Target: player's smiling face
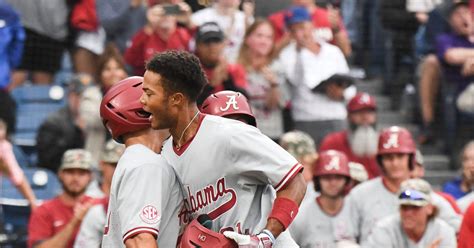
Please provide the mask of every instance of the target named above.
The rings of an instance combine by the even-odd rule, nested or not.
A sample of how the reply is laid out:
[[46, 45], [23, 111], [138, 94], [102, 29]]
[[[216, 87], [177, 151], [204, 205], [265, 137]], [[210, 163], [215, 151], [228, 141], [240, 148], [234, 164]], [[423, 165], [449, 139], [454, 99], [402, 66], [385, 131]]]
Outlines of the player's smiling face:
[[154, 129], [161, 129], [170, 128], [170, 120], [169, 116], [170, 112], [168, 108], [168, 99], [169, 97], [161, 83], [162, 77], [158, 74], [150, 71], [146, 71], [144, 75], [143, 91], [140, 101], [144, 106], [144, 110], [151, 113], [151, 127]]
[[382, 161], [385, 174], [389, 179], [404, 179], [408, 178], [410, 174], [409, 165], [410, 155], [408, 154], [395, 153], [391, 154], [386, 154], [382, 156]]

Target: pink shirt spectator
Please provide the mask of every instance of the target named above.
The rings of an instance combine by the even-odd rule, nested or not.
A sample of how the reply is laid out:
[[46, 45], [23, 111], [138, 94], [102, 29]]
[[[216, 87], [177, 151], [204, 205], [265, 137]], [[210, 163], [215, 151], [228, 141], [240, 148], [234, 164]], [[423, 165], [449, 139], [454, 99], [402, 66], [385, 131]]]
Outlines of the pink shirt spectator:
[[10, 172], [9, 175], [10, 179], [15, 186], [19, 186], [23, 181], [24, 179], [24, 175], [20, 167], [19, 166], [17, 161], [13, 152], [12, 146], [10, 142], [4, 139], [5, 140], [0, 140], [0, 166], [4, 167], [6, 167], [1, 169], [4, 171]]

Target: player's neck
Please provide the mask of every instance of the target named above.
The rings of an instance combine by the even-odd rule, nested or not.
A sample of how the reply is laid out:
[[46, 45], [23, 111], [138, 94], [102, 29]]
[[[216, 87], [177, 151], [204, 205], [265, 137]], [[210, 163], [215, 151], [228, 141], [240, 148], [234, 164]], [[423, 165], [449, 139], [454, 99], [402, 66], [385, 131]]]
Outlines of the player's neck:
[[124, 143], [126, 147], [138, 144], [143, 145], [147, 147], [156, 153], [160, 153], [163, 141], [169, 136], [169, 132], [166, 130], [155, 130], [151, 129], [146, 129], [138, 131], [124, 135]]
[[73, 196], [64, 192], [59, 196], [60, 199], [65, 205], [70, 206], [74, 206], [83, 196], [83, 194], [77, 196]]
[[395, 178], [390, 178], [386, 176], [383, 176], [382, 179], [384, 185], [387, 190], [393, 193], [397, 193], [400, 189], [401, 183], [406, 180], [410, 178], [409, 177], [405, 178], [399, 178], [401, 179]]
[[218, 3], [216, 3], [215, 5], [214, 3], [214, 7], [219, 14], [225, 16], [230, 16], [234, 14], [237, 9], [233, 7], [224, 6]]
[[316, 198], [317, 205], [318, 204], [323, 212], [330, 216], [334, 216], [338, 214], [339, 213], [343, 206], [343, 197], [329, 197], [322, 194]]
[[416, 243], [417, 243], [422, 239], [427, 225], [423, 225], [425, 226], [420, 226], [414, 229], [409, 229], [411, 230], [404, 229], [405, 233], [407, 234], [408, 238]]
[[193, 137], [194, 137], [196, 133], [199, 126], [199, 111], [195, 103], [191, 105], [186, 107], [184, 111], [180, 111], [181, 114], [178, 117], [175, 127], [170, 129], [170, 132], [173, 138], [174, 145], [180, 147]]

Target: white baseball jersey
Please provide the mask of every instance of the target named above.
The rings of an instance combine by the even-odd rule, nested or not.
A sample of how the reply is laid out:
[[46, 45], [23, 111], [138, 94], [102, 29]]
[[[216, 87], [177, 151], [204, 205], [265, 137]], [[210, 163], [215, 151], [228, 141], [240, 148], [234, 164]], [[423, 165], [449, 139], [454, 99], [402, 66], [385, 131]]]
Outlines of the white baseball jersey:
[[349, 209], [345, 203], [339, 213], [334, 216], [327, 215], [321, 208], [314, 197], [313, 200], [304, 202], [301, 206], [298, 214], [295, 220], [290, 226], [290, 233], [298, 245], [303, 248], [336, 248], [336, 237], [341, 235], [340, 232], [345, 234], [350, 231], [346, 229], [350, 228], [350, 214]]
[[[358, 185], [353, 189], [351, 191], [348, 196], [348, 202], [352, 219], [352, 227], [349, 233], [342, 236], [347, 237], [351, 235], [356, 235], [350, 238], [354, 241], [357, 236], [360, 243], [364, 243], [372, 231], [376, 223], [384, 217], [398, 213], [399, 206], [398, 201], [398, 195], [389, 191], [384, 185], [381, 176]], [[451, 225], [455, 230], [459, 229], [461, 218], [452, 208], [447, 201], [437, 194], [433, 192], [431, 195], [433, 204], [439, 209], [439, 217]]]
[[231, 230], [245, 234], [257, 234], [266, 226], [267, 218], [271, 211], [276, 191], [284, 188], [291, 179], [301, 171], [303, 167], [293, 157], [277, 144], [263, 134], [256, 128], [241, 122], [210, 115], [201, 115], [199, 117], [200, 125], [194, 138], [186, 144], [179, 150], [172, 145], [172, 138], [166, 141], [162, 152], [163, 156], [174, 168], [184, 188], [184, 192], [192, 217], [196, 218], [199, 214], [208, 214], [213, 220], [213, 231]]
[[138, 144], [127, 147], [119, 161], [113, 176], [110, 195], [107, 217], [102, 244], [105, 247], [123, 247], [126, 240], [131, 237], [140, 233], [145, 232], [149, 233], [157, 237], [159, 247], [175, 247], [179, 231], [180, 231], [178, 215], [183, 199], [181, 188], [173, 170], [162, 157], [146, 147]]
[[429, 221], [426, 229], [421, 239], [416, 243], [408, 238], [408, 237], [401, 227], [401, 221], [399, 213], [391, 216], [389, 216], [383, 219], [377, 224], [372, 233], [368, 238], [367, 243], [362, 247], [367, 248], [401, 248], [399, 247], [408, 248], [425, 248], [427, 247], [439, 238], [441, 238], [441, 242], [438, 248], [452, 248], [457, 247], [456, 235], [452, 227], [442, 220], [438, 218]]
[[101, 204], [93, 206], [89, 209], [87, 213], [83, 219], [77, 236], [74, 243], [74, 248], [87, 248], [100, 247], [102, 242], [104, 227], [106, 220], [106, 214], [104, 206]]

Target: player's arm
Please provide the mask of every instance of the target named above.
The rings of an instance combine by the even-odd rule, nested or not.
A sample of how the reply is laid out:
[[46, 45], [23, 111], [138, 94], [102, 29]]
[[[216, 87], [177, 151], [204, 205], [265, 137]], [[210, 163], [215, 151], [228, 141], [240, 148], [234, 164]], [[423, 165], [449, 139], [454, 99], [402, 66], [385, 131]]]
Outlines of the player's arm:
[[[121, 230], [123, 241], [126, 247], [157, 247], [157, 242], [161, 220], [162, 208], [163, 201], [168, 197], [167, 192], [164, 188], [168, 181], [166, 179], [167, 175], [161, 165], [151, 164], [143, 164], [131, 170], [125, 175], [117, 197], [119, 201], [117, 208], [118, 213], [120, 217], [121, 225], [123, 229]], [[161, 180], [158, 185], [155, 181], [150, 179], [150, 175]], [[140, 194], [135, 193], [140, 191]]]
[[150, 248], [158, 248], [157, 242], [154, 236], [149, 233], [141, 233], [139, 234], [126, 240], [125, 245], [128, 248], [143, 248], [141, 247]]
[[[61, 247], [67, 247], [68, 243], [73, 235], [76, 228], [81, 222], [88, 210], [92, 206], [92, 202], [88, 202], [84, 204], [77, 204], [74, 209], [74, 215], [70, 222], [66, 225], [64, 229], [63, 229], [52, 237], [43, 241], [37, 245], [32, 246], [38, 248]], [[42, 228], [39, 225], [38, 228]]]
[[296, 216], [299, 207], [304, 197], [307, 188], [302, 173], [298, 173], [288, 184], [285, 188], [277, 192], [277, 197], [274, 204], [271, 215], [270, 215], [265, 229], [269, 230], [273, 234], [275, 238], [279, 236], [281, 232], [285, 230]]

